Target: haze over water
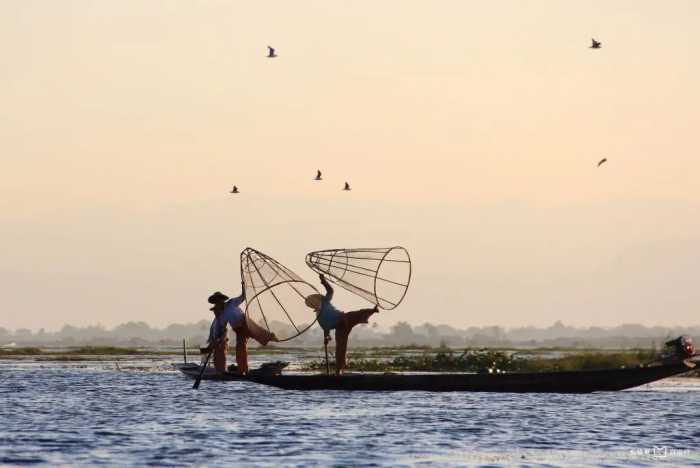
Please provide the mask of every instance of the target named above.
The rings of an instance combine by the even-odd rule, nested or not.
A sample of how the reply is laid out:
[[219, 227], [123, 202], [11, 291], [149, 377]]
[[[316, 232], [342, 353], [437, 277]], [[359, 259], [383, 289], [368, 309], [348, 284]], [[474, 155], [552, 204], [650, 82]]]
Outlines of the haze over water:
[[[700, 69], [698, 57], [700, 4], [694, 1], [538, 2], [395, 1], [307, 2], [110, 2], [25, 0], [0, 2], [0, 100], [3, 104], [0, 208], [2, 244], [0, 326], [56, 329], [65, 323], [114, 325], [131, 319], [160, 326], [209, 318], [205, 298], [216, 289], [235, 295], [238, 285], [238, 253], [248, 244], [270, 254], [313, 281], [302, 260], [308, 251], [336, 247], [405, 245], [415, 263], [413, 283], [402, 307], [375, 319], [385, 326], [404, 319], [415, 325], [427, 321], [455, 325], [547, 326], [559, 319], [570, 325], [697, 325], [700, 221], [697, 146]], [[365, 305], [340, 292], [337, 305], [349, 309]], [[278, 58], [266, 60], [267, 44], [277, 48]], [[591, 36], [603, 42], [601, 50], [589, 50]], [[51, 300], [22, 314], [36, 298]], [[322, 185], [312, 181], [317, 168], [325, 172]], [[234, 183], [242, 190], [234, 199], [228, 192]], [[340, 191], [344, 181], [351, 182], [353, 192]]]

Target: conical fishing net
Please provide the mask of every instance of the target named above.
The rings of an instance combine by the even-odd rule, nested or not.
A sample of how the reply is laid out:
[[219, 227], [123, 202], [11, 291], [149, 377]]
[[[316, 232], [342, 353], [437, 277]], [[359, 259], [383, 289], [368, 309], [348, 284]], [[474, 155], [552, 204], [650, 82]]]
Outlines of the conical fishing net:
[[306, 259], [306, 264], [316, 272], [326, 275], [328, 279], [349, 291], [360, 296], [386, 310], [394, 309], [403, 299], [410, 283], [411, 273], [411, 263], [409, 254], [405, 248], [397, 246], [389, 248], [334, 249], [318, 251], [307, 254]]
[[246, 248], [241, 254], [241, 275], [244, 285], [246, 296], [246, 316], [256, 324], [275, 334], [280, 341], [286, 341], [296, 337], [308, 329], [316, 321], [316, 313], [305, 305], [305, 298], [312, 294], [317, 294], [318, 290], [295, 273], [269, 256], [252, 248]]

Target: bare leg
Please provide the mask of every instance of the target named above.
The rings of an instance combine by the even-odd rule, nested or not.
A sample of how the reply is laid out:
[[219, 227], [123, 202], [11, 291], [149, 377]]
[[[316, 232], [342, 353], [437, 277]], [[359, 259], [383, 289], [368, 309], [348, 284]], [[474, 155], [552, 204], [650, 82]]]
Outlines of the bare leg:
[[349, 335], [353, 327], [361, 323], [367, 323], [370, 316], [378, 311], [374, 308], [370, 309], [364, 309], [348, 312], [343, 314], [336, 329], [335, 335], [336, 341], [336, 374], [341, 374], [347, 366], [347, 348]]
[[218, 373], [222, 373], [226, 372], [226, 355], [228, 348], [228, 338], [226, 337], [220, 343], [215, 346], [213, 354], [214, 360], [214, 367]]
[[349, 333], [350, 329], [343, 324], [339, 324], [336, 329], [335, 333], [336, 347], [336, 374], [339, 375], [342, 373], [346, 366], [347, 345], [348, 341]]
[[344, 315], [346, 322], [351, 330], [355, 325], [362, 323], [368, 323], [370, 316], [377, 312], [377, 308], [370, 308], [366, 309], [362, 309], [354, 311], [346, 312]]
[[247, 350], [248, 335], [246, 327], [242, 327], [235, 330], [236, 334], [236, 360], [238, 368], [239, 373], [243, 375], [248, 373], [248, 348]]
[[244, 325], [247, 330], [247, 335], [258, 341], [261, 345], [265, 346], [268, 342], [273, 341], [279, 341], [275, 335], [259, 325], [249, 318], [246, 318], [246, 324]]

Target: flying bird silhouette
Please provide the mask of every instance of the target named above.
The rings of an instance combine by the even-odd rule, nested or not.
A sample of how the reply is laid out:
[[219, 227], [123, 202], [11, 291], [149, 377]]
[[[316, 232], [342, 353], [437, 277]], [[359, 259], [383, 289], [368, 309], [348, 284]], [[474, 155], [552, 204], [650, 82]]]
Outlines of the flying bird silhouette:
[[322, 181], [322, 172], [319, 170], [317, 170], [317, 174], [314, 180], [320, 181], [321, 179]]
[[345, 184], [343, 190], [346, 191], [350, 191], [351, 189], [351, 188], [348, 182], [345, 182]]
[[600, 167], [602, 164], [607, 162], [607, 158], [604, 158], [602, 159], [598, 162], [597, 167]]
[[231, 191], [229, 192], [232, 194], [238, 194], [240, 193], [237, 187], [237, 186], [234, 185]]
[[601, 42], [597, 41], [594, 39], [592, 39], [592, 45], [588, 48], [595, 49], [600, 49], [602, 44]]
[[275, 49], [269, 46], [267, 46], [268, 50], [268, 53], [267, 58], [273, 58], [277, 57], [276, 52], [275, 54]]

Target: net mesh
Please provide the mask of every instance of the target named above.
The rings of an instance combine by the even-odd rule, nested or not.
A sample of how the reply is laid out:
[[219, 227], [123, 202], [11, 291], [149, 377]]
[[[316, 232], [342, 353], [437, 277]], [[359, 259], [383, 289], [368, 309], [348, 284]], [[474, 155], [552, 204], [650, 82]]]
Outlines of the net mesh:
[[251, 248], [246, 248], [241, 254], [241, 273], [246, 295], [246, 316], [258, 325], [275, 334], [280, 341], [286, 341], [296, 337], [308, 329], [316, 320], [315, 313], [305, 305], [305, 298], [309, 295], [318, 293], [317, 289], [291, 270], [265, 254]]
[[398, 306], [405, 296], [411, 279], [411, 263], [409, 254], [405, 248], [397, 246], [388, 248], [331, 249], [313, 252], [306, 255], [306, 264], [316, 272], [326, 275], [330, 281], [388, 311]]

